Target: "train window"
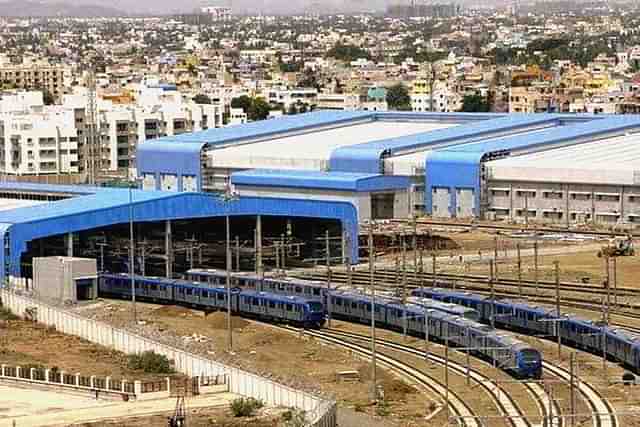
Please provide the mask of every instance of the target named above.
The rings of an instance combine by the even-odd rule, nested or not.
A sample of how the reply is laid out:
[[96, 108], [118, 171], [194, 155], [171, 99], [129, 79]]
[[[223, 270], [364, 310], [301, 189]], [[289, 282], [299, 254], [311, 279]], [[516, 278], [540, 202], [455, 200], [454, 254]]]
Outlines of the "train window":
[[313, 295], [318, 296], [320, 295], [320, 289], [318, 288], [313, 288]]
[[209, 292], [205, 291], [203, 291], [201, 296], [204, 298], [207, 298], [208, 300], [209, 296]]
[[342, 306], [343, 305], [342, 303], [342, 299], [338, 298], [339, 299], [333, 298], [332, 299], [332, 303], [333, 303], [338, 306]]
[[151, 283], [150, 288], [152, 291], [156, 291], [158, 290], [158, 286], [154, 284], [152, 284]]
[[298, 293], [302, 293], [302, 288], [300, 286], [296, 286], [295, 288], [295, 292]]
[[288, 311], [292, 311], [292, 305], [290, 304], [286, 304], [286, 310]]
[[222, 293], [218, 293], [217, 295], [217, 299], [219, 300], [223, 300], [225, 299], [225, 295]]
[[252, 300], [252, 304], [255, 305], [259, 305], [259, 302], [257, 298], [253, 298]]
[[278, 290], [283, 291], [286, 289], [285, 284], [281, 283], [279, 283], [278, 286]]
[[369, 312], [371, 311], [371, 305], [366, 305], [366, 311]]
[[191, 289], [187, 289], [186, 292], [187, 295], [191, 295], [193, 294], [193, 290]]
[[357, 309], [357, 304], [356, 302], [352, 302], [351, 305], [351, 306], [353, 309]]
[[276, 306], [276, 305], [273, 301], [269, 301], [269, 308], [275, 308]]
[[299, 312], [300, 311], [300, 307], [298, 305], [294, 305], [294, 310], [295, 312]]

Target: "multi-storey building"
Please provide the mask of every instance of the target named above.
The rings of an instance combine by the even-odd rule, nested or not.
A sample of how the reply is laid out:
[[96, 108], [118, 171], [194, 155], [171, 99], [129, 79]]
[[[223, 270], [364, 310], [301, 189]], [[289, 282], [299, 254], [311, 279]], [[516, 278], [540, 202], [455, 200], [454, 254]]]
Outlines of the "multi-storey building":
[[78, 172], [78, 140], [72, 111], [56, 108], [40, 113], [0, 113], [0, 169], [4, 174], [25, 175], [31, 175], [73, 173]]
[[12, 87], [17, 89], [34, 90], [47, 90], [54, 98], [59, 99], [63, 92], [63, 69], [55, 66], [34, 64], [32, 65], [18, 65], [4, 66], [0, 67], [0, 82], [6, 87]]

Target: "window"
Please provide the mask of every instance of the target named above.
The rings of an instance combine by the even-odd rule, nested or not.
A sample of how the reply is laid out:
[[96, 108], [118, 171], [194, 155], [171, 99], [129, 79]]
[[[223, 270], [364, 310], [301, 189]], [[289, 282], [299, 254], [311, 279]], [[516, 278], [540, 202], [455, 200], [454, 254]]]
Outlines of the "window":
[[291, 304], [286, 304], [286, 311], [292, 311], [292, 307], [293, 308]]
[[271, 301], [269, 301], [269, 308], [275, 308], [276, 306], [275, 302]]

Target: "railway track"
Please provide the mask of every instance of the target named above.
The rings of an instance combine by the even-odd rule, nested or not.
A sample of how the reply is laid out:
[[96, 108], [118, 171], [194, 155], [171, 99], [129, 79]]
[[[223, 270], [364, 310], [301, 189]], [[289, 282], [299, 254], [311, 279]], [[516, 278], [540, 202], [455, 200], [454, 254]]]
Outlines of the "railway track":
[[[501, 412], [514, 427], [532, 427], [533, 425], [527, 418], [515, 401], [503, 387], [493, 381], [487, 376], [475, 369], [471, 369], [467, 371], [467, 367], [458, 363], [450, 361], [446, 363], [445, 358], [429, 353], [428, 360], [443, 366], [448, 365], [449, 369], [462, 376], [468, 375], [470, 379], [481, 387], [492, 399]], [[549, 404], [549, 398], [545, 398], [546, 392], [537, 382], [522, 382], [542, 412], [541, 419], [552, 419], [560, 414], [560, 409], [556, 402]], [[414, 356], [424, 360], [426, 353], [415, 348], [384, 339], [377, 339], [378, 346]], [[332, 329], [329, 329], [331, 333], [345, 338], [359, 340], [369, 340], [370, 336]], [[553, 427], [562, 427], [559, 422]]]
[[[565, 227], [561, 228], [545, 227], [526, 228], [522, 226], [516, 226], [489, 224], [452, 222], [423, 219], [419, 219], [415, 222], [419, 225], [426, 225], [448, 227], [453, 228], [493, 230], [515, 232], [524, 230], [532, 232], [553, 233], [559, 233], [576, 234], [603, 237], [610, 237], [612, 236], [625, 237], [631, 234], [635, 237], [640, 237], [640, 234], [629, 232], [619, 232], [587, 230], [574, 229]], [[404, 224], [408, 226], [413, 226], [412, 222], [408, 220], [395, 219], [390, 222]]]
[[[595, 427], [621, 427], [615, 414], [615, 410], [607, 399], [592, 385], [583, 381], [578, 378], [575, 383], [578, 390], [591, 409], [592, 417], [592, 425]], [[568, 383], [571, 383], [571, 373], [564, 368], [548, 362], [543, 362], [543, 367], [546, 373], [550, 373]]]
[[[417, 384], [429, 391], [439, 396], [445, 396], [447, 393], [447, 387], [439, 381], [431, 377], [409, 365], [393, 357], [383, 354], [377, 354], [376, 359], [381, 365], [385, 366], [410, 382]], [[459, 425], [466, 427], [482, 427], [478, 417], [464, 400], [459, 397], [460, 396], [450, 389], [448, 393], [449, 399], [449, 409], [454, 418], [459, 420]], [[345, 348], [362, 357], [369, 359], [372, 357], [371, 351], [367, 346], [345, 341], [343, 337], [327, 332], [304, 330], [305, 335], [314, 337], [316, 339], [334, 345]], [[280, 326], [273, 326], [290, 332], [299, 333], [300, 329], [288, 326]]]

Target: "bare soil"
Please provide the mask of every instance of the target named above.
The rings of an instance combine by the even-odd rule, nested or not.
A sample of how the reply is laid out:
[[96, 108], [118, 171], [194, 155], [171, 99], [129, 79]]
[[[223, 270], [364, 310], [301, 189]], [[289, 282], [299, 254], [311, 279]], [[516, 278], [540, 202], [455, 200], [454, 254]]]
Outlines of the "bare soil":
[[127, 356], [123, 353], [94, 344], [74, 336], [66, 335], [51, 328], [31, 322], [20, 320], [4, 320], [0, 325], [0, 363], [10, 366], [41, 366], [47, 368], [55, 368], [70, 373], [80, 373], [84, 375], [93, 375], [101, 377], [125, 378], [129, 380], [153, 380], [167, 375], [151, 375], [139, 370], [132, 370], [127, 367]]
[[[379, 370], [378, 378], [385, 392], [386, 406], [383, 411], [369, 404], [369, 364], [346, 351], [319, 342], [308, 337], [289, 333], [232, 315], [233, 335], [233, 351], [229, 354], [226, 312], [217, 312], [206, 315], [200, 311], [179, 307], [139, 303], [137, 309], [139, 322], [136, 331], [145, 335], [171, 342], [177, 346], [207, 355], [216, 360], [220, 360], [303, 389], [320, 391], [337, 399], [342, 406], [376, 417], [381, 417], [396, 425], [417, 425], [430, 426], [435, 424], [416, 424], [415, 419], [425, 418], [429, 402], [419, 390], [383, 370]], [[123, 327], [132, 327], [130, 302], [109, 300], [78, 308], [85, 315]], [[353, 383], [339, 379], [337, 373], [352, 370], [359, 371], [359, 379]], [[410, 413], [411, 423], [407, 424], [405, 419]]]

